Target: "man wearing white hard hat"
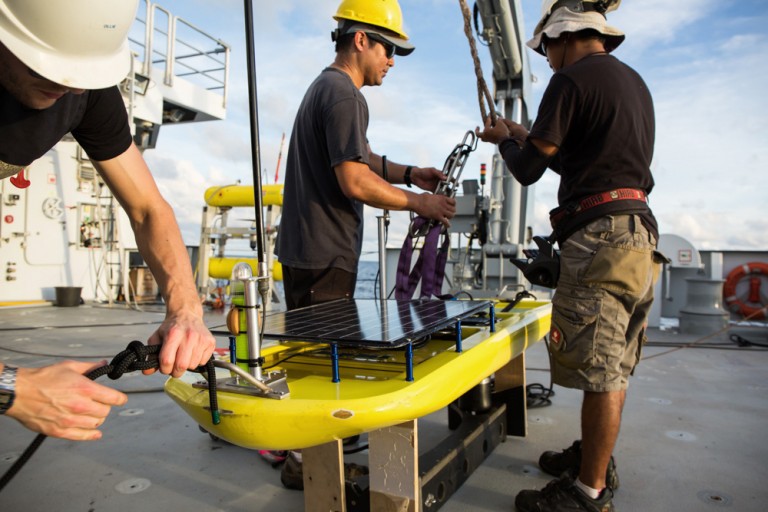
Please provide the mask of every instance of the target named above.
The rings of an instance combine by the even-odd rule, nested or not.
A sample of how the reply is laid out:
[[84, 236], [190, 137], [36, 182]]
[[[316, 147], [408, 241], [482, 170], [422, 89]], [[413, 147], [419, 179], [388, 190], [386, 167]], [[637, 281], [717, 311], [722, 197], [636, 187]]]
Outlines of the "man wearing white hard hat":
[[[161, 289], [167, 308], [165, 320], [147, 342], [163, 345], [159, 357], [160, 372], [177, 376], [208, 361], [216, 342], [202, 320], [202, 306], [195, 287], [189, 258], [171, 208], [161, 196], [144, 159], [132, 140], [125, 105], [115, 84], [127, 77], [132, 62], [126, 36], [135, 18], [138, 0], [0, 0], [0, 180], [23, 172], [27, 166], [50, 150], [63, 136], [70, 132], [87, 154], [102, 177], [129, 216], [140, 251]], [[83, 376], [96, 367], [90, 363], [68, 361], [41, 368], [17, 368], [0, 362], [0, 414], [14, 418], [31, 430], [52, 436], [76, 440], [92, 440], [102, 437], [99, 429], [112, 406], [126, 404], [127, 395], [95, 383]], [[35, 186], [36, 176], [30, 176], [31, 186]]]
[[639, 74], [610, 54], [624, 41], [624, 33], [607, 24], [606, 13], [618, 7], [620, 1], [545, 0], [541, 17], [527, 46], [547, 58], [554, 74], [546, 89], [530, 132], [522, 125], [503, 119], [491, 127], [490, 120], [478, 134], [486, 142], [496, 143], [512, 175], [525, 186], [538, 181], [548, 167], [560, 175], [558, 206], [549, 215], [560, 250], [560, 273], [554, 297], [550, 348], [554, 383], [584, 391], [581, 415], [581, 439], [562, 452], [546, 451], [538, 462], [543, 471], [558, 477], [540, 491], [521, 490], [514, 501], [518, 512], [613, 511], [613, 494], [620, 484], [612, 454], [618, 435], [629, 378], [640, 359], [646, 321], [653, 298], [653, 288], [663, 256], [656, 252], [659, 228], [647, 202], [654, 183], [650, 170], [655, 134], [654, 110], [651, 95]]

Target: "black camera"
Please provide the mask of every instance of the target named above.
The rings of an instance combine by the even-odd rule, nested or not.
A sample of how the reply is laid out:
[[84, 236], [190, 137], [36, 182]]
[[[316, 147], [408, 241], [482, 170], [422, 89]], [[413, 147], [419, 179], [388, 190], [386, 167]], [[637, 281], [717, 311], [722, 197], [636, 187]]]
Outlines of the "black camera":
[[522, 271], [525, 278], [532, 284], [554, 289], [558, 283], [560, 268], [560, 260], [558, 251], [555, 250], [550, 237], [534, 236], [533, 239], [539, 249], [524, 249], [523, 252], [527, 259], [510, 259], [511, 262]]

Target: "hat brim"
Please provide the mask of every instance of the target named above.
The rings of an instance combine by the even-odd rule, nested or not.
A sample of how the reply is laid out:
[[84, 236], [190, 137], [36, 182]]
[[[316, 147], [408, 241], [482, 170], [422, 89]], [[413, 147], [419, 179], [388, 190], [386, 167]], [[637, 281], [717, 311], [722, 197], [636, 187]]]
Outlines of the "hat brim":
[[376, 26], [362, 23], [356, 23], [344, 28], [342, 35], [361, 31], [374, 33], [391, 44], [395, 47], [395, 54], [399, 56], [406, 56], [410, 54], [415, 50], [415, 46], [404, 39], [395, 35], [391, 32]]
[[131, 68], [131, 52], [126, 41], [113, 54], [87, 57], [80, 56], [76, 57], [52, 51], [42, 46], [34, 47], [19, 38], [15, 33], [0, 27], [0, 40], [12, 54], [25, 65], [43, 77], [57, 84], [73, 88], [91, 90], [100, 89], [112, 86], [118, 83], [128, 76]]
[[574, 33], [582, 30], [593, 29], [606, 38], [605, 49], [609, 53], [617, 48], [625, 40], [625, 33], [607, 24], [605, 18], [600, 14], [595, 12], [581, 13], [576, 13], [564, 7], [559, 9], [549, 17], [543, 29], [537, 26], [534, 37], [525, 44], [541, 55], [546, 56], [542, 49], [542, 38], [544, 34], [550, 39], [557, 39], [564, 33]]

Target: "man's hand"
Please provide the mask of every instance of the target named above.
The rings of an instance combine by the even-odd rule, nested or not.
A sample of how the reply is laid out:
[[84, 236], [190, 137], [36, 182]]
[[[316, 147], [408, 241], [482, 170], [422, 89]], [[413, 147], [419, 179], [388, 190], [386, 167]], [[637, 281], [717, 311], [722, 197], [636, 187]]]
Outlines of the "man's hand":
[[445, 181], [447, 179], [446, 175], [439, 170], [433, 167], [425, 168], [417, 167], [413, 167], [411, 173], [411, 182], [425, 191], [434, 192], [441, 181]]
[[513, 137], [524, 140], [528, 137], [528, 132], [523, 126], [510, 120], [502, 118], [497, 118], [496, 125], [491, 125], [492, 121], [489, 116], [485, 121], [484, 130], [481, 131], [478, 126], [475, 131], [476, 136], [485, 142], [496, 144]]
[[121, 406], [127, 403], [127, 396], [116, 390], [96, 383], [83, 375], [108, 363], [104, 361], [95, 365], [87, 362], [65, 361], [41, 368], [19, 368], [17, 373], [15, 401], [5, 415], [17, 420], [30, 430], [50, 436], [73, 440], [96, 440], [101, 438], [102, 434], [98, 429], [104, 422], [112, 406]]
[[[159, 356], [159, 365], [161, 373], [171, 375], [177, 378], [184, 374], [185, 370], [192, 370], [201, 365], [205, 365], [210, 358], [215, 347], [215, 340], [212, 335], [199, 316], [192, 314], [173, 314], [169, 312], [164, 322], [148, 340], [149, 345], [163, 344]], [[145, 370], [143, 374], [151, 374], [155, 370]]]
[[450, 219], [453, 218], [456, 212], [456, 203], [455, 199], [447, 196], [424, 193], [419, 195], [419, 204], [415, 211], [420, 216], [441, 222], [446, 228], [450, 228]]

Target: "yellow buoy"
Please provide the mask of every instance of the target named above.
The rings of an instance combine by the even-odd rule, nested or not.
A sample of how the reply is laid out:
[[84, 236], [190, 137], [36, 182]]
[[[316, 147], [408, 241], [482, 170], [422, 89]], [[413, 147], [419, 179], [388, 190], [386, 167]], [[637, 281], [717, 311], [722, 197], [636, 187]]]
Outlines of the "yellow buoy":
[[[207, 205], [220, 207], [238, 207], [255, 206], [253, 186], [235, 185], [211, 187], [206, 190], [204, 197]], [[282, 206], [283, 200], [283, 184], [262, 185], [262, 202], [264, 206]]]
[[[235, 265], [242, 262], [248, 264], [251, 268], [254, 275], [258, 275], [258, 260], [254, 258], [238, 258], [214, 257], [209, 260], [209, 277], [217, 279], [231, 279], [232, 270]], [[272, 277], [274, 281], [282, 281], [283, 277], [282, 266], [278, 261], [274, 261], [272, 268]]]

